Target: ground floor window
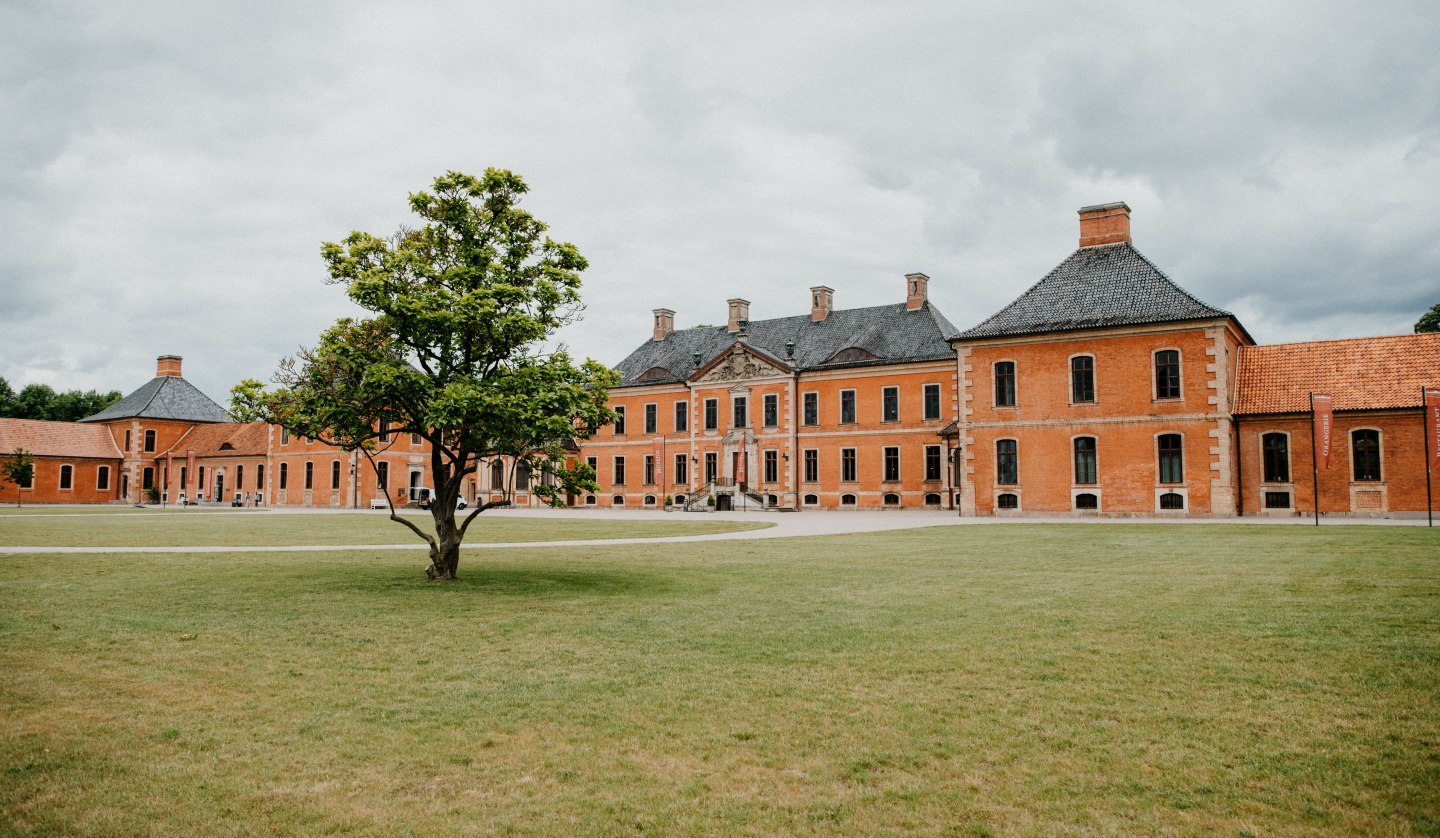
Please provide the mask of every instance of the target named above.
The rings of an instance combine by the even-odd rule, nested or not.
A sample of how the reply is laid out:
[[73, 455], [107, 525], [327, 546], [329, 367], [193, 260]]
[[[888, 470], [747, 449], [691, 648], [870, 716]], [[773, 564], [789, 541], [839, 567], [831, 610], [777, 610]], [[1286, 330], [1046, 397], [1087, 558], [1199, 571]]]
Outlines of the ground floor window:
[[1075, 508], [1078, 510], [1098, 510], [1098, 496], [1089, 492], [1076, 495], [1074, 499]]
[[59, 475], [59, 489], [64, 490], [70, 490], [73, 486], [73, 466], [68, 464], [60, 466]]
[[808, 494], [803, 497], [803, 502], [805, 505], [814, 506], [819, 504], [819, 500], [818, 495], [812, 494]]
[[997, 505], [999, 509], [1006, 510], [1018, 509], [1019, 501], [1018, 496], [1012, 493], [1001, 493], [997, 499]]
[[852, 494], [846, 494], [841, 496], [841, 505], [851, 506], [856, 505], [856, 496]]
[[1160, 496], [1159, 501], [1160, 509], [1165, 510], [1183, 510], [1185, 507], [1184, 497], [1178, 493], [1172, 492], [1166, 492]]
[[1264, 507], [1267, 509], [1287, 509], [1291, 508], [1290, 492], [1280, 491], [1268, 491], [1264, 493]]
[[1352, 453], [1354, 481], [1381, 481], [1380, 440], [1379, 430], [1361, 429], [1352, 432]]
[[882, 503], [887, 506], [897, 506], [901, 505], [901, 498], [899, 494], [895, 493], [886, 493], [883, 497]]
[[924, 497], [924, 505], [928, 507], [933, 506], [937, 507], [941, 505], [941, 495], [938, 493], [927, 493]]

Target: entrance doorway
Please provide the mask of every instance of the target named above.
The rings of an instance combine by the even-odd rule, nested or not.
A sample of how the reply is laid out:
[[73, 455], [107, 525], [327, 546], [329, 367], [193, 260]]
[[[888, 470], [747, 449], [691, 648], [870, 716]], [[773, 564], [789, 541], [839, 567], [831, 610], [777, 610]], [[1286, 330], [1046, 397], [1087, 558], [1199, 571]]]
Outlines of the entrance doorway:
[[716, 499], [716, 511], [732, 511], [732, 496], [728, 494], [719, 494]]

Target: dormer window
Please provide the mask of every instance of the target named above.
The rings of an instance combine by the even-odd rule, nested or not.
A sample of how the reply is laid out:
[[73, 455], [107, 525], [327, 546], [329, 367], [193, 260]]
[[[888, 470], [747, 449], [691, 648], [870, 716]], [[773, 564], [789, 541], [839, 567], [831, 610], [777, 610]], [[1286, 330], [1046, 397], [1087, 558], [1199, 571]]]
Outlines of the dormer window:
[[849, 363], [879, 360], [878, 356], [860, 347], [851, 346], [841, 350], [830, 357], [824, 363], [828, 364], [835, 363]]

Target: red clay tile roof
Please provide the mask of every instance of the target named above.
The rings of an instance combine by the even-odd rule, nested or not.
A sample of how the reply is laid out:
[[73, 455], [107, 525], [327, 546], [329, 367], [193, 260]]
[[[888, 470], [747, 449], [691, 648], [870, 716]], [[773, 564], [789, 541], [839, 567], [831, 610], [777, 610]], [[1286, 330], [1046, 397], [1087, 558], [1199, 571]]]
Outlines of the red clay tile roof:
[[1336, 410], [1418, 407], [1421, 403], [1421, 386], [1440, 387], [1440, 333], [1430, 333], [1299, 343], [1245, 346], [1240, 349], [1236, 389], [1235, 414], [1257, 414], [1309, 412], [1309, 392], [1330, 393]]
[[263, 422], [227, 423], [197, 426], [179, 440], [171, 449], [177, 457], [193, 450], [199, 456], [217, 456], [266, 455], [267, 449], [268, 425]]
[[64, 422], [0, 418], [0, 454], [10, 454], [19, 447], [34, 455], [82, 458], [122, 459], [107, 426]]

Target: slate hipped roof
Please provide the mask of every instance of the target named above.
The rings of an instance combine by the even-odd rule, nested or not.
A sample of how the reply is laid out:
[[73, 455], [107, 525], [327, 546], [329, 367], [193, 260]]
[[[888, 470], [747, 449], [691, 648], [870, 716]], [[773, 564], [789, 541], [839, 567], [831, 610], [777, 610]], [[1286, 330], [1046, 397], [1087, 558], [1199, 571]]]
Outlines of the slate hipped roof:
[[[746, 330], [748, 345], [780, 365], [805, 370], [878, 365], [955, 358], [947, 341], [959, 331], [927, 301], [917, 309], [909, 311], [904, 303], [872, 307], [831, 311], [823, 321], [812, 321], [810, 314], [748, 322]], [[736, 343], [737, 336], [723, 326], [703, 326], [674, 331], [661, 341], [650, 340], [640, 346], [615, 367], [622, 377], [619, 387], [681, 382]], [[838, 352], [855, 347], [872, 358], [828, 363]], [[786, 342], [794, 342], [794, 364], [787, 361]]]
[[980, 324], [959, 334], [962, 340], [1227, 317], [1230, 313], [1207, 305], [1181, 289], [1128, 242], [1080, 248], [1012, 303]]
[[1379, 337], [1240, 347], [1234, 413], [1241, 414], [1309, 413], [1311, 392], [1331, 394], [1336, 410], [1388, 409], [1421, 406], [1421, 386], [1440, 387], [1440, 332]]
[[132, 418], [167, 419], [200, 423], [223, 423], [232, 421], [230, 415], [221, 407], [183, 378], [171, 374], [156, 377], [120, 401], [93, 415], [80, 420], [82, 422], [96, 422]]

